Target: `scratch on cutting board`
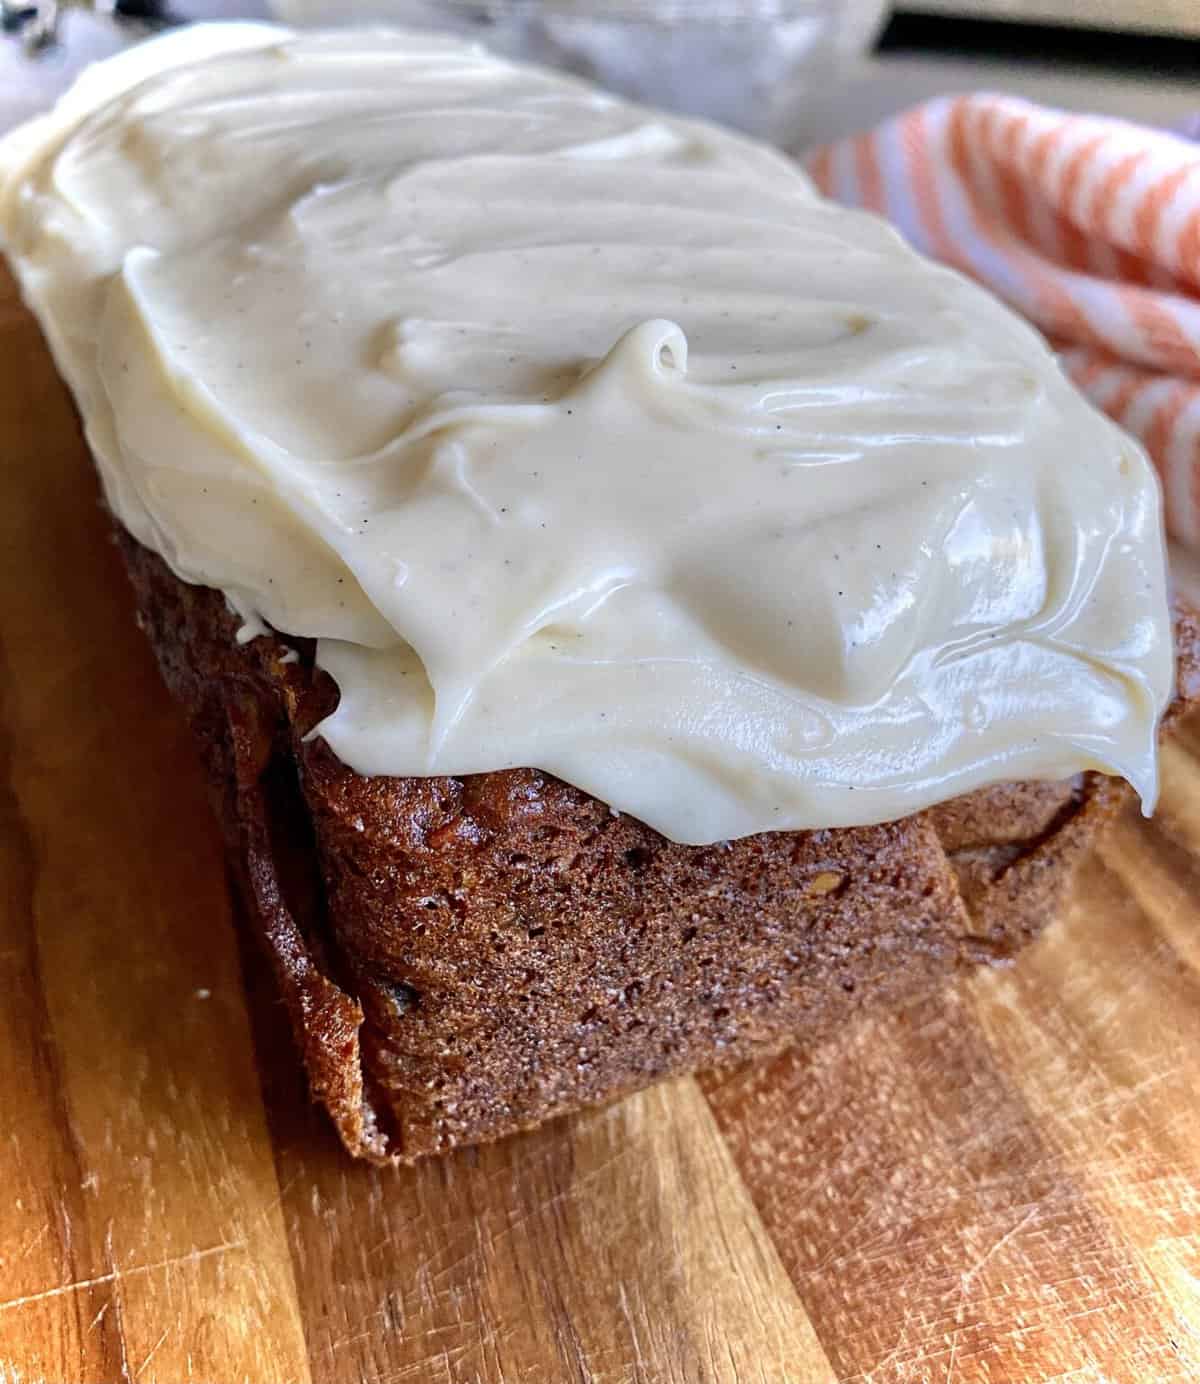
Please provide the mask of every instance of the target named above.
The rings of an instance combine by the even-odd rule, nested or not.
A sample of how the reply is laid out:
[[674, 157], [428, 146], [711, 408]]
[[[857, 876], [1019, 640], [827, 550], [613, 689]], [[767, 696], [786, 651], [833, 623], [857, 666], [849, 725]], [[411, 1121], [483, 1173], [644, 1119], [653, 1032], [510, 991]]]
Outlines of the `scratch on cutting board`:
[[340, 1337], [331, 1341], [326, 1348], [330, 1355], [349, 1346], [357, 1344], [372, 1338], [376, 1333], [371, 1330], [367, 1330], [345, 1337]]
[[952, 1336], [951, 1347], [946, 1375], [944, 1384], [952, 1384], [958, 1350], [959, 1334], [957, 1329]]
[[965, 1297], [965, 1291], [988, 1262], [1008, 1243], [1038, 1216], [1039, 1208], [1036, 1204], [1028, 1210], [1026, 1214], [983, 1253], [968, 1270], [963, 1273], [961, 1279], [961, 1286]]
[[167, 1338], [169, 1334], [169, 1328], [165, 1328], [160, 1336], [142, 1362], [134, 1374], [133, 1378], [135, 1381], [139, 1379], [151, 1361], [155, 1354]]
[[23, 1248], [18, 1255], [18, 1259], [25, 1259], [44, 1240], [49, 1232], [50, 1228], [47, 1223], [39, 1230]]
[[111, 1283], [180, 1265], [196, 1263], [204, 1259], [246, 1248], [246, 1240], [219, 1244], [203, 1250], [195, 1250], [146, 1265], [141, 1265], [125, 1270], [116, 1269], [103, 1274], [8, 1300], [0, 1300], [0, 1312], [25, 1306], [29, 1304], [50, 1299], [95, 1286]]
[[646, 1360], [641, 1345], [635, 1315], [631, 1309], [626, 1290], [625, 1284], [622, 1280], [618, 1285], [618, 1300], [620, 1311], [628, 1329], [634, 1353], [634, 1363], [637, 1377], [645, 1376]]

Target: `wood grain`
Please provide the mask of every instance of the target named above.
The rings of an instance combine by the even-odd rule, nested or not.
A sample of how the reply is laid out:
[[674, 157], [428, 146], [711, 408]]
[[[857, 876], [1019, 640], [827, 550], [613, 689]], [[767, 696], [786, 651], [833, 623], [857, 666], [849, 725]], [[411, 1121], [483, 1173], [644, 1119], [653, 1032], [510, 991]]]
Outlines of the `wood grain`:
[[186, 736], [159, 693], [156, 672], [130, 619], [116, 555], [106, 538], [70, 409], [44, 351], [23, 319], [10, 319], [4, 334], [10, 381], [0, 400], [6, 485], [0, 521], [0, 682], [7, 907], [0, 923], [0, 954], [13, 958], [14, 983], [6, 988], [2, 1087], [6, 1142], [0, 1158], [0, 1187], [22, 1187], [16, 1226], [0, 1200], [0, 1251], [4, 1259], [0, 1341], [28, 1337], [34, 1348], [6, 1363], [24, 1379], [309, 1379], [307, 1358], [241, 986], [221, 859]]
[[1136, 874], [1140, 898], [1102, 861], [1085, 871], [1073, 909], [1013, 970], [982, 974], [961, 992], [916, 1012], [875, 1021], [815, 1054], [788, 1053], [771, 1067], [706, 1082], [716, 1112], [760, 1208], [842, 1379], [1181, 1381], [1200, 1377], [1197, 1330], [1200, 1320], [1200, 1135], [1196, 1053], [1200, 1039], [1200, 977], [1170, 944], [1167, 929], [1195, 914], [1195, 897], [1178, 886], [1190, 863], [1176, 860], [1159, 879], [1144, 856], [1159, 839], [1131, 820], [1114, 835], [1106, 854]]
[[0, 886], [0, 1384], [112, 1381], [296, 1384], [630, 1384], [890, 1382], [1177, 1381], [1200, 1379], [1200, 732], [1193, 722], [1164, 757], [1163, 807], [1154, 824], [1126, 819], [1082, 877], [1073, 907], [1013, 969], [988, 974], [911, 1012], [865, 1021], [823, 1048], [722, 1077], [672, 1083], [610, 1108], [411, 1170], [380, 1171], [350, 1164], [306, 1102], [280, 1011], [257, 957], [242, 952], [198, 767], [133, 621], [69, 403], [32, 323], [0, 280], [0, 430]]

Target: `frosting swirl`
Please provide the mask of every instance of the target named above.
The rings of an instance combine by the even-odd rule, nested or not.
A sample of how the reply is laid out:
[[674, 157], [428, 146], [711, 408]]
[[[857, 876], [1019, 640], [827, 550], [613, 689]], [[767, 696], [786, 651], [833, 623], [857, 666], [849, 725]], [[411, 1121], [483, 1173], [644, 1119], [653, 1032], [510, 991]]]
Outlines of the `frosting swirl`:
[[54, 112], [0, 144], [0, 233], [75, 393], [114, 513], [184, 579], [221, 588], [240, 612], [314, 638], [342, 701], [318, 731], [349, 766], [366, 774], [460, 774], [528, 764], [556, 774], [683, 842], [706, 842], [767, 830], [863, 824], [895, 817], [992, 781], [1100, 769], [1124, 775], [1153, 802], [1156, 721], [1172, 686], [1172, 659], [1157, 485], [1143, 453], [1071, 388], [1037, 334], [975, 285], [914, 255], [883, 222], [824, 203], [785, 158], [735, 136], [633, 107], [558, 75], [509, 64], [456, 41], [396, 32], [295, 34], [265, 26], [219, 25], [171, 35], [94, 68]]

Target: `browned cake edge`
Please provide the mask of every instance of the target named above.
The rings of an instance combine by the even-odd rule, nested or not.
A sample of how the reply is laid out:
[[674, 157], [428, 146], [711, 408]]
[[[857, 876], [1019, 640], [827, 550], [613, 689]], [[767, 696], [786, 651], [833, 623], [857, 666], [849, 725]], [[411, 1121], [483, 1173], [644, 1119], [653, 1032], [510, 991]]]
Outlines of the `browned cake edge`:
[[[982, 790], [900, 821], [870, 828], [768, 834], [708, 847], [683, 847], [546, 774], [516, 770], [458, 778], [364, 778], [345, 767], [309, 729], [335, 704], [336, 688], [314, 667], [309, 643], [268, 635], [237, 645], [238, 619], [215, 590], [183, 584], [156, 555], [119, 535], [140, 614], [168, 686], [189, 717], [211, 782], [232, 865], [280, 985], [315, 1098], [327, 1107], [349, 1152], [379, 1161], [407, 1161], [451, 1147], [493, 1139], [585, 1105], [610, 1100], [664, 1076], [739, 1061], [797, 1042], [815, 1043], [862, 1008], [915, 1000], [978, 962], [1006, 962], [1049, 921], [1073, 868], [1130, 790], [1117, 780], [1090, 773], [1066, 783], [1018, 783]], [[1181, 704], [1200, 695], [1200, 633], [1192, 613], [1178, 619]]]

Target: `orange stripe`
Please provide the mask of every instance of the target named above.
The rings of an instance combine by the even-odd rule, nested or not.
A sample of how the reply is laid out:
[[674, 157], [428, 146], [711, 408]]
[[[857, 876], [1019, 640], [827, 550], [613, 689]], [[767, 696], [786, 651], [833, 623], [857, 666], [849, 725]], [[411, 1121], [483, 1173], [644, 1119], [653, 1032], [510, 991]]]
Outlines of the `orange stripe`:
[[[982, 198], [974, 194], [968, 198], [967, 209], [976, 233], [988, 242], [995, 253], [1003, 258], [1015, 275], [1024, 281], [1030, 291], [1037, 297], [1037, 272], [1029, 270], [1031, 257], [1025, 247], [1009, 233], [999, 231], [992, 219], [992, 207], [982, 205]], [[979, 138], [977, 111], [969, 98], [960, 98], [951, 106], [947, 119], [947, 138], [951, 165], [965, 181], [969, 175], [971, 165], [970, 150], [972, 141]], [[1028, 313], [1031, 307], [1028, 297], [1017, 301], [1017, 306]], [[992, 288], [999, 290], [999, 285], [993, 283]], [[969, 273], [975, 271], [968, 264]]]
[[1030, 157], [1030, 172], [1036, 178], [1041, 179], [1045, 177], [1047, 164], [1052, 153], [1064, 137], [1072, 122], [1067, 121], [1049, 128], [1036, 138]]
[[[962, 181], [970, 186], [971, 178], [971, 162], [968, 124], [971, 114], [968, 98], [959, 98], [951, 104], [946, 123], [947, 143], [951, 168]], [[972, 207], [976, 203], [972, 196]]]
[[1005, 221], [1023, 241], [1031, 242], [1033, 237], [1026, 181], [1016, 170], [1016, 154], [1029, 121], [1029, 114], [1024, 114], [1014, 120], [1010, 120], [1004, 132], [1004, 147], [998, 161], [997, 169], [999, 188]]
[[827, 145], [816, 152], [808, 162], [808, 172], [819, 191], [826, 196], [831, 196], [833, 189], [833, 152], [832, 147]]
[[[1065, 137], [1068, 130], [1077, 122], [1069, 118], [1050, 127], [1037, 137], [1030, 152], [1028, 174], [1037, 190], [1038, 196], [1049, 205], [1051, 200], [1047, 186], [1047, 166], [1052, 155]], [[1055, 234], [1053, 253], [1057, 256], [1061, 241], [1057, 213], [1052, 216]], [[1043, 246], [1045, 253], [1051, 254], [1051, 247]]]
[[[1002, 176], [1004, 165], [1004, 147], [1009, 133], [1004, 110], [999, 106], [967, 98], [962, 114], [956, 123], [961, 126], [965, 136], [960, 146], [956, 146], [956, 156], [963, 160], [963, 177], [969, 180], [973, 195], [990, 217], [997, 217], [1008, 223]], [[990, 176], [984, 181], [978, 173], [982, 165]], [[996, 204], [997, 193], [1001, 203]], [[975, 156], [968, 156], [972, 150]]]
[[866, 133], [857, 137], [853, 142], [854, 157], [859, 186], [860, 201], [867, 209], [878, 212], [886, 211], [886, 202], [874, 134]]
[[[987, 143], [987, 136], [981, 126], [989, 124], [996, 111], [982, 111], [972, 98], [963, 97], [952, 103], [947, 120], [947, 140], [950, 165], [968, 190], [968, 212], [977, 231], [1019, 272], [1019, 266], [1010, 251], [1009, 237], [998, 235], [994, 222], [997, 210], [973, 176], [972, 149], [978, 149], [982, 141], [986, 158], [992, 158]], [[998, 171], [1003, 172], [1002, 164]]]
[[1068, 160], [1060, 183], [1057, 201], [1063, 216], [1063, 260], [1074, 269], [1086, 270], [1091, 266], [1087, 238], [1076, 221], [1073, 211], [1077, 198], [1078, 187], [1088, 167], [1098, 151], [1108, 138], [1107, 134], [1098, 134], [1091, 137], [1072, 154]]
[[[1095, 332], [1070, 293], [1059, 281], [1053, 269], [1025, 246], [1002, 237], [978, 215], [978, 209], [973, 203], [970, 208], [976, 229], [1030, 287], [1033, 303], [1018, 304], [1052, 335], [1062, 336], [1073, 343], [1109, 349], [1107, 342]], [[969, 98], [961, 98], [952, 105], [948, 121], [948, 134], [954, 163], [963, 167], [967, 159], [966, 145]], [[1037, 157], [1044, 161], [1065, 126], [1060, 126], [1040, 138]]]
[[1186, 297], [1193, 292], [1193, 288], [1176, 275], [1171, 268], [1161, 263], [1145, 264], [1148, 286], [1158, 292]]
[[1091, 353], [1085, 362], [1068, 370], [1069, 376], [1079, 389], [1086, 392], [1105, 374], [1114, 366], [1114, 358], [1098, 353]]
[[1144, 433], [1143, 440], [1150, 454], [1158, 465], [1160, 471], [1165, 477], [1169, 449], [1175, 427], [1182, 412], [1196, 395], [1197, 391], [1192, 387], [1181, 383], [1176, 385], [1156, 410], [1150, 424]]
[[1122, 190], [1132, 177], [1137, 168], [1148, 157], [1148, 151], [1143, 149], [1129, 154], [1118, 160], [1097, 185], [1083, 219], [1088, 228], [1105, 233], [1110, 240], [1114, 237], [1108, 232], [1115, 205]]
[[1110, 284], [1124, 281], [1116, 265], [1116, 252], [1107, 240], [1096, 234], [1085, 234], [1088, 260], [1086, 272], [1089, 276]]
[[1200, 378], [1200, 357], [1175, 314], [1162, 298], [1143, 289], [1129, 287], [1118, 289], [1123, 304], [1146, 343], [1147, 352], [1158, 368], [1173, 373]]
[[1187, 218], [1179, 233], [1177, 244], [1178, 261], [1181, 273], [1194, 283], [1200, 283], [1200, 211], [1193, 211]]
[[948, 233], [942, 213], [928, 147], [925, 114], [922, 107], [917, 107], [903, 117], [901, 129], [902, 145], [911, 180], [916, 211], [934, 254], [938, 257], [961, 268], [968, 268], [958, 247]]
[[1143, 371], [1130, 369], [1127, 377], [1121, 384], [1111, 400], [1104, 405], [1104, 412], [1119, 423], [1123, 423], [1125, 413], [1129, 410], [1143, 390], [1155, 381], [1155, 376]]
[[1147, 260], [1153, 261], [1157, 259], [1156, 242], [1159, 223], [1164, 210], [1196, 165], [1192, 164], [1180, 167], [1162, 179], [1146, 191], [1138, 206], [1132, 221], [1133, 243], [1138, 254]]
[[1136, 254], [1120, 247], [1115, 247], [1117, 262], [1117, 273], [1122, 280], [1135, 285], [1148, 286], [1150, 282], [1151, 266]]
[[1074, 343], [1091, 347], [1113, 354], [1112, 344], [1093, 327], [1070, 292], [1059, 280], [1052, 270], [1044, 270], [1038, 275], [1037, 284], [1043, 312], [1051, 323], [1050, 330]]
[[1079, 232], [1065, 216], [1051, 206], [1049, 210], [1048, 219], [1053, 229], [1053, 248], [1047, 247], [1045, 253], [1048, 259], [1064, 268], [1078, 269], [1082, 267], [1078, 262], [1081, 253]]
[[1121, 158], [1109, 171], [1096, 189], [1084, 219], [1089, 229], [1097, 236], [1102, 236], [1117, 249], [1117, 273], [1121, 279], [1141, 284], [1147, 281], [1146, 269], [1142, 262], [1126, 250], [1116, 245], [1113, 224], [1115, 207], [1121, 192], [1147, 154], [1144, 149]]

